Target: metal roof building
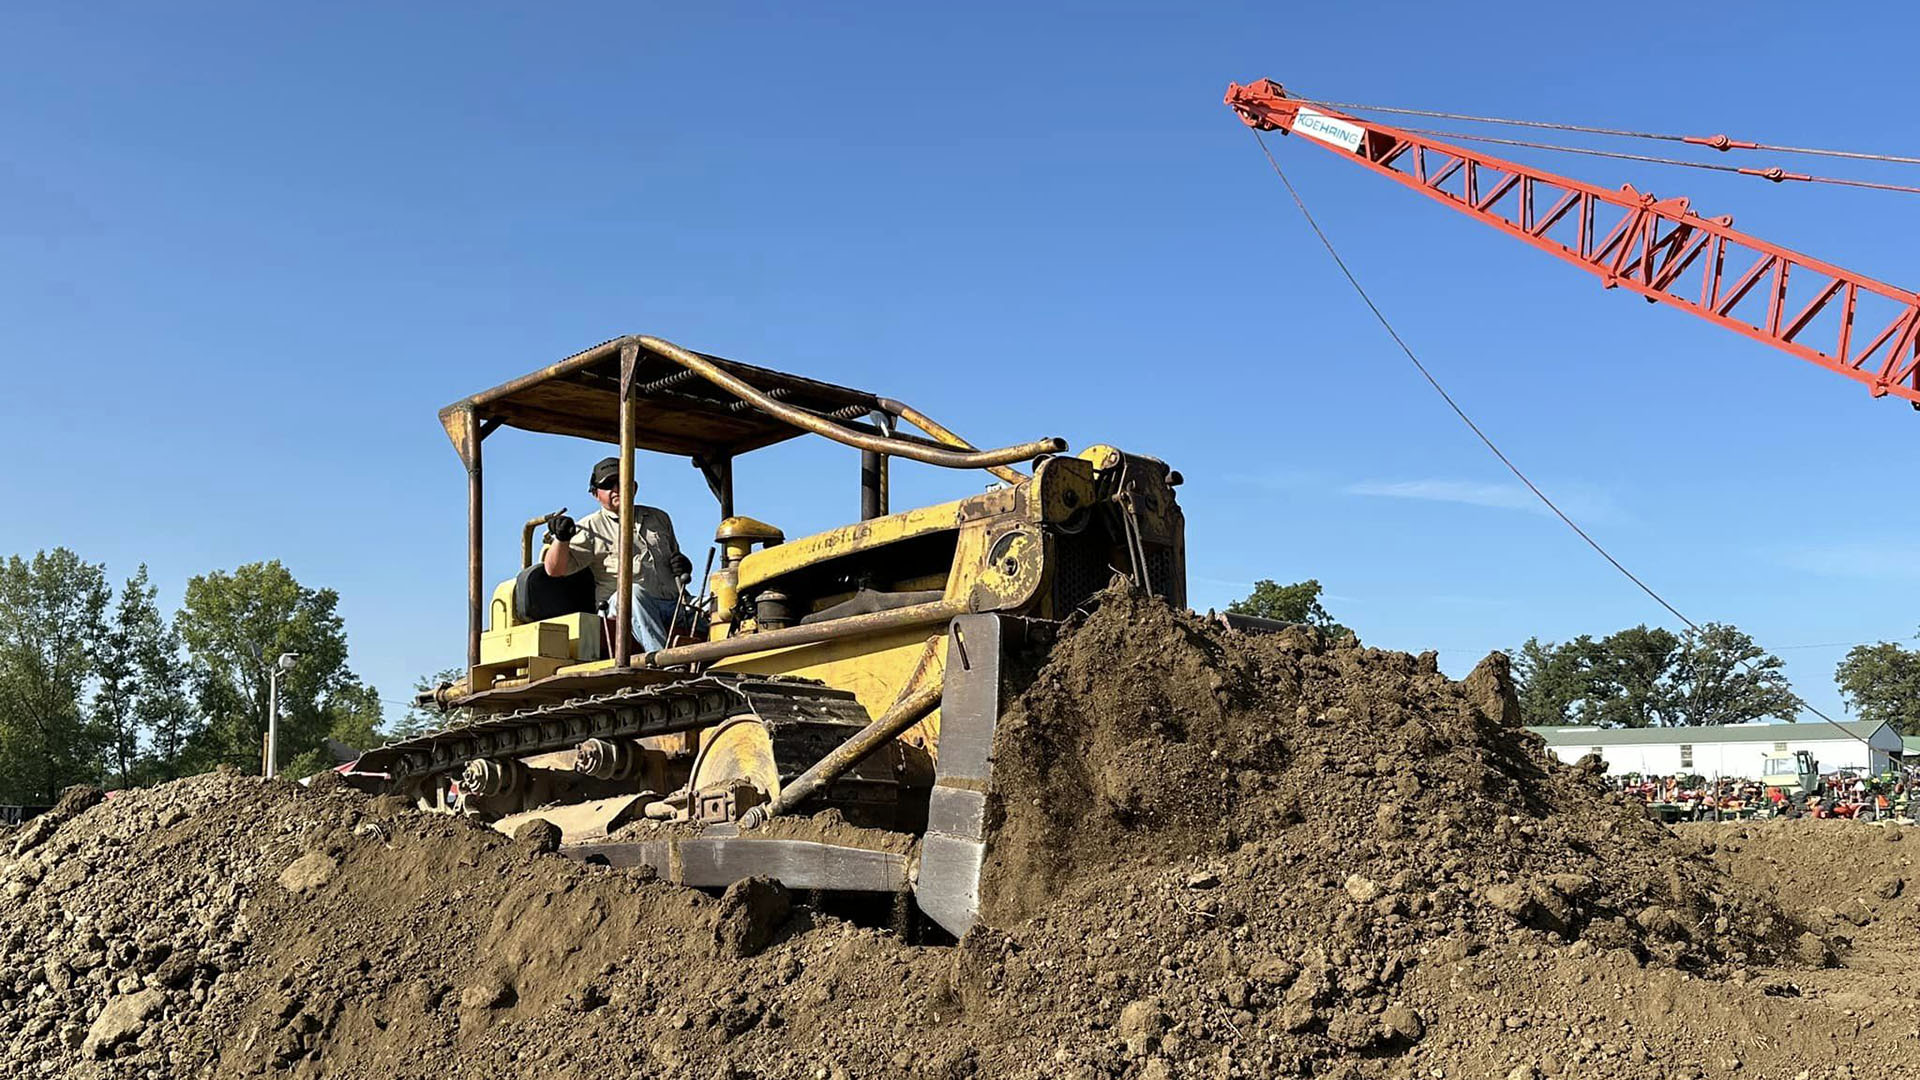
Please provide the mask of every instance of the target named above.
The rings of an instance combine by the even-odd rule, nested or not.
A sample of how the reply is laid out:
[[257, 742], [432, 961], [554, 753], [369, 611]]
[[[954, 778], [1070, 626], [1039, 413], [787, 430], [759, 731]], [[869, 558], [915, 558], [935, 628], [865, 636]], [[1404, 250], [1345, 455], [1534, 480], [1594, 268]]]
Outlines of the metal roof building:
[[1526, 729], [1545, 738], [1549, 751], [1562, 762], [1572, 763], [1589, 753], [1597, 753], [1606, 761], [1608, 775], [1638, 774], [1645, 776], [1695, 774], [1709, 778], [1759, 778], [1764, 760], [1806, 750], [1813, 755], [1823, 773], [1855, 767], [1876, 775], [1889, 769], [1905, 750], [1901, 735], [1882, 722], [1855, 721], [1830, 724], [1825, 722], [1752, 724], [1715, 727], [1656, 728], [1532, 727]]

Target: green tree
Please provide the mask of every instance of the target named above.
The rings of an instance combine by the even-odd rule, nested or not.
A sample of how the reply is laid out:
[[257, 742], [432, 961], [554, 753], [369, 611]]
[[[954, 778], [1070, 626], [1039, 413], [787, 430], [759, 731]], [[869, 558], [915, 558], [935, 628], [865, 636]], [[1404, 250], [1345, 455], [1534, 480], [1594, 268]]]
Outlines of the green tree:
[[1674, 713], [1674, 690], [1671, 677], [1681, 643], [1678, 636], [1664, 629], [1642, 625], [1615, 632], [1599, 642], [1592, 675], [1594, 694], [1581, 710], [1582, 722], [1602, 727], [1654, 727], [1671, 725]]
[[1576, 707], [1595, 696], [1593, 671], [1598, 659], [1598, 644], [1589, 635], [1582, 635], [1565, 644], [1543, 643], [1536, 637], [1529, 638], [1513, 656], [1512, 667], [1524, 724], [1532, 726], [1560, 726], [1584, 722], [1576, 717]]
[[15, 555], [0, 564], [0, 802], [47, 803], [70, 784], [96, 779], [97, 758], [105, 742], [98, 727], [87, 717], [83, 697], [97, 672], [110, 592], [103, 566], [86, 562], [66, 547], [37, 553], [30, 561]]
[[[434, 708], [421, 706], [416, 703], [410, 705], [388, 730], [387, 734], [393, 739], [404, 739], [446, 726], [454, 718]], [[466, 667], [451, 667], [420, 677], [414, 684], [415, 695], [429, 693], [441, 685], [461, 681], [468, 673]]]
[[327, 715], [329, 726], [320, 745], [282, 762], [282, 773], [290, 777], [308, 776], [334, 767], [364, 751], [387, 741], [380, 733], [383, 711], [376, 689], [356, 681], [330, 695]]
[[1322, 587], [1316, 578], [1283, 586], [1269, 579], [1262, 579], [1255, 583], [1249, 596], [1228, 604], [1228, 612], [1292, 623], [1302, 623], [1314, 626], [1334, 637], [1354, 637], [1353, 631], [1334, 620], [1321, 604]]
[[1863, 720], [1885, 722], [1903, 734], [1920, 734], [1920, 652], [1883, 640], [1875, 644], [1854, 646], [1836, 667], [1835, 680], [1848, 707]]
[[1530, 638], [1517, 653], [1514, 671], [1525, 723], [1532, 725], [1576, 724], [1601, 727], [1723, 726], [1774, 717], [1793, 720], [1800, 705], [1785, 677], [1781, 661], [1758, 647], [1749, 636], [1730, 625], [1711, 623], [1681, 636], [1662, 628], [1640, 625], [1595, 640], [1586, 634], [1561, 645]]
[[107, 628], [98, 651], [97, 682], [93, 699], [93, 720], [106, 744], [103, 775], [111, 785], [122, 787], [133, 786], [141, 754], [141, 732], [140, 699], [142, 695], [140, 653], [145, 642], [150, 641], [164, 624], [156, 605], [156, 591], [148, 582], [148, 569], [143, 563], [122, 588], [111, 624]]
[[133, 636], [133, 653], [138, 674], [137, 720], [147, 734], [148, 754], [141, 769], [145, 780], [169, 781], [196, 771], [189, 753], [198, 741], [202, 726], [189, 698], [190, 673], [182, 656], [182, 644], [176, 623], [159, 618], [156, 610], [154, 619], [140, 623], [141, 632]]
[[299, 653], [299, 662], [279, 679], [281, 711], [279, 753], [284, 763], [323, 749], [323, 742], [347, 716], [364, 712], [364, 688], [347, 667], [347, 640], [335, 590], [305, 588], [278, 560], [245, 564], [232, 572], [218, 571], [189, 579], [178, 624], [188, 655], [195, 695], [206, 726], [199, 740], [206, 764], [226, 764], [258, 770], [266, 724], [270, 665], [283, 653]]
[[1674, 661], [1671, 723], [1686, 726], [1707, 726], [1744, 723], [1770, 717], [1794, 722], [1802, 703], [1791, 687], [1780, 659], [1761, 648], [1749, 635], [1728, 624], [1709, 623], [1687, 634]]

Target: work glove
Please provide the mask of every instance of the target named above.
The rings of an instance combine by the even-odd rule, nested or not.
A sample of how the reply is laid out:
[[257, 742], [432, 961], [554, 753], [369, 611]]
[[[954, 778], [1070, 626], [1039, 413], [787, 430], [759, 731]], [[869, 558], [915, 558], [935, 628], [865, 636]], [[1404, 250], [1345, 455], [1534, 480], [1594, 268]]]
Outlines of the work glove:
[[545, 518], [548, 540], [564, 543], [570, 540], [577, 530], [576, 522], [563, 511], [556, 511]]
[[679, 579], [690, 579], [692, 574], [692, 563], [684, 553], [676, 552], [668, 559], [668, 566], [673, 576]]

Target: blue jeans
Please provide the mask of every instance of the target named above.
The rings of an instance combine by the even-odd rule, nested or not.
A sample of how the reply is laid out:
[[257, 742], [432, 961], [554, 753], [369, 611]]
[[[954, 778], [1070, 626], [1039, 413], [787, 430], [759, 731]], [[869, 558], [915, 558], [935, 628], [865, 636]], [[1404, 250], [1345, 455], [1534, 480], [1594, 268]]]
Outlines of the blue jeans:
[[[668, 647], [668, 634], [675, 615], [677, 604], [675, 599], [650, 596], [634, 588], [631, 621], [632, 633], [642, 652], [654, 652]], [[691, 615], [691, 605], [681, 612], [677, 632], [686, 632]]]

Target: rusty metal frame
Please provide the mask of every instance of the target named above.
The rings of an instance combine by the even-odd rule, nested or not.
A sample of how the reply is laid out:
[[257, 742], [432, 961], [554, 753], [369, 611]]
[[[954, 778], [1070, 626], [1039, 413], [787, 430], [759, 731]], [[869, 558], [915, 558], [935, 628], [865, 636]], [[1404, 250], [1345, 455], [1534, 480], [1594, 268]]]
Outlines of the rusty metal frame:
[[[1225, 100], [1251, 128], [1307, 133], [1309, 141], [1597, 276], [1605, 288], [1624, 288], [1682, 310], [1863, 384], [1875, 396], [1894, 395], [1920, 406], [1920, 293], [1893, 286], [1735, 229], [1730, 216], [1702, 217], [1682, 198], [1656, 198], [1629, 187], [1612, 190], [1294, 99], [1272, 80], [1230, 86]], [[1299, 124], [1303, 110], [1357, 132], [1355, 149], [1335, 144]], [[1809, 342], [1800, 338], [1824, 312], [1833, 322]], [[1789, 302], [1790, 279], [1803, 298]], [[1765, 303], [1742, 304], [1752, 294]], [[1615, 215], [1607, 228], [1602, 215]]]

